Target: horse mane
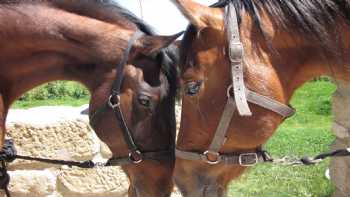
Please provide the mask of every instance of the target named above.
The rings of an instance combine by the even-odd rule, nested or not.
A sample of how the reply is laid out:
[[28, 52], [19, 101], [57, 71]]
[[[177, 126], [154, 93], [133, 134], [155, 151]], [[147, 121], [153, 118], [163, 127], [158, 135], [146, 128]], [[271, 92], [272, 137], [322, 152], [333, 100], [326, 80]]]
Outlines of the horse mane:
[[[224, 7], [230, 3], [233, 3], [237, 13], [239, 25], [241, 22], [241, 16], [243, 12], [248, 13], [254, 21], [255, 26], [265, 38], [267, 42], [270, 42], [264, 32], [264, 27], [262, 24], [260, 14], [263, 11], [269, 15], [273, 23], [282, 28], [282, 30], [293, 33], [297, 33], [302, 37], [306, 38], [311, 41], [316, 43], [320, 43], [324, 49], [326, 53], [337, 56], [341, 49], [340, 40], [341, 40], [338, 26], [336, 20], [340, 17], [350, 23], [350, 0], [222, 0], [211, 6], [214, 7]], [[196, 27], [190, 25], [187, 29], [181, 47], [181, 57], [185, 57], [187, 52], [189, 51], [189, 45], [197, 33]], [[180, 59], [181, 63], [184, 63], [185, 59]]]
[[262, 25], [259, 13], [263, 10], [267, 13], [275, 24], [288, 32], [299, 33], [300, 37], [305, 37], [310, 40], [315, 41], [322, 44], [326, 48], [333, 50], [339, 47], [334, 47], [334, 36], [338, 34], [337, 20], [339, 16], [349, 21], [350, 19], [350, 0], [308, 0], [304, 1], [298, 0], [285, 0], [281, 1], [273, 0], [227, 0], [233, 3], [240, 17], [242, 11], [246, 11], [252, 18], [255, 24], [264, 36], [264, 28]]

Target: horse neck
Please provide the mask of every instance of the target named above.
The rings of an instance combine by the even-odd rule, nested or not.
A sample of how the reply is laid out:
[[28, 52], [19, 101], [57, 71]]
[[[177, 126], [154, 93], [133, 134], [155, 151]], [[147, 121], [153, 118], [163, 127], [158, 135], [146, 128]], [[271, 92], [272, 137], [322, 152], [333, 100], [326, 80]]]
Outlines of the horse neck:
[[[246, 52], [246, 56], [245, 60], [247, 67], [248, 83], [258, 92], [264, 92], [283, 102], [288, 102], [296, 89], [306, 82], [323, 75], [329, 76], [335, 79], [350, 82], [350, 70], [346, 66], [350, 60], [347, 54], [350, 54], [350, 29], [344, 20], [337, 20], [340, 34], [329, 39], [334, 40], [334, 49], [325, 48], [320, 42], [311, 41], [306, 36], [288, 32], [272, 25], [264, 24], [271, 28], [267, 28], [267, 35], [271, 36], [269, 41], [258, 32], [247, 27], [248, 31], [243, 31], [249, 39], [245, 39]], [[259, 79], [259, 85], [256, 84], [257, 79]], [[336, 41], [336, 36], [340, 39]], [[338, 50], [335, 54], [333, 50]]]
[[[49, 81], [60, 80], [72, 80], [79, 81], [92, 90], [100, 83], [106, 79], [112, 77], [104, 74], [114, 68], [109, 65], [116, 64], [121, 58], [123, 51], [127, 44], [127, 40], [133, 32], [132, 30], [126, 30], [122, 27], [55, 9], [44, 6], [36, 5], [19, 5], [18, 12], [8, 9], [0, 8], [4, 13], [0, 22], [1, 30], [4, 34], [0, 37], [2, 45], [0, 49], [0, 78], [1, 82], [0, 88], [1, 92], [6, 92], [8, 103], [11, 103], [22, 94], [36, 86]], [[6, 23], [3, 21], [17, 21], [12, 23]], [[11, 35], [11, 38], [17, 37], [15, 39], [11, 39], [6, 35]]]

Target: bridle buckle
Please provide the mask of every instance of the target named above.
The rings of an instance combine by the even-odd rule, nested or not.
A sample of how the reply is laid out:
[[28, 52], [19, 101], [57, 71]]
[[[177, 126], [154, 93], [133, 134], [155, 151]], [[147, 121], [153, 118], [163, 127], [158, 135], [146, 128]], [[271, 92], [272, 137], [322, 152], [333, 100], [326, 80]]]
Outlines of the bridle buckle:
[[[215, 165], [221, 162], [220, 155], [218, 152], [215, 152], [213, 151], [208, 150], [203, 153], [206, 164], [207, 163], [211, 165]], [[214, 156], [215, 158], [215, 159], [214, 161], [211, 157], [210, 159], [210, 156]]]
[[243, 153], [245, 154], [240, 154], [239, 157], [239, 165], [242, 166], [249, 167], [254, 166], [258, 163], [259, 159], [258, 158], [258, 154], [256, 153]]
[[242, 43], [240, 42], [232, 42], [232, 40], [229, 44], [229, 55], [230, 61], [234, 63], [238, 63], [242, 62], [244, 54], [244, 48]]

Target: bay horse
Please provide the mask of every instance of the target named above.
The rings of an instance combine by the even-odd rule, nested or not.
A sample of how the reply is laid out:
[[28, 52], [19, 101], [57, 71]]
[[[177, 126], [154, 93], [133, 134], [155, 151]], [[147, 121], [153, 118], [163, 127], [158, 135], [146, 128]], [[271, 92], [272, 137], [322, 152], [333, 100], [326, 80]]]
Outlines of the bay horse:
[[91, 94], [89, 112], [91, 123], [99, 138], [107, 144], [113, 154], [112, 162], [121, 163], [130, 181], [129, 196], [170, 196], [173, 187], [172, 176], [175, 160], [174, 152], [175, 142], [175, 115], [176, 69], [172, 66], [176, 60], [176, 55], [166, 48], [180, 35], [168, 36], [156, 36], [149, 26], [129, 12], [112, 1], [86, 1], [54, 0], [50, 1], [32, 0], [14, 0], [12, 1], [0, 1], [0, 147], [4, 145], [6, 115], [12, 103], [25, 92], [43, 83], [56, 80], [67, 80], [78, 81], [87, 87]]
[[[292, 0], [222, 0], [210, 7], [205, 6], [190, 0], [172, 0], [191, 24], [188, 28], [183, 39], [180, 54], [181, 83], [184, 90], [182, 101], [182, 115], [177, 144], [177, 157], [174, 175], [175, 181], [184, 196], [198, 197], [211, 196], [226, 196], [228, 183], [243, 173], [247, 167], [255, 164], [265, 155], [260, 149], [274, 133], [283, 120], [292, 114], [293, 110], [287, 106], [295, 90], [307, 81], [318, 76], [325, 75], [331, 76], [339, 82], [350, 83], [350, 2], [346, 0], [310, 0], [306, 1]], [[215, 151], [209, 150], [212, 146], [217, 147]], [[224, 125], [227, 129], [219, 128]]]

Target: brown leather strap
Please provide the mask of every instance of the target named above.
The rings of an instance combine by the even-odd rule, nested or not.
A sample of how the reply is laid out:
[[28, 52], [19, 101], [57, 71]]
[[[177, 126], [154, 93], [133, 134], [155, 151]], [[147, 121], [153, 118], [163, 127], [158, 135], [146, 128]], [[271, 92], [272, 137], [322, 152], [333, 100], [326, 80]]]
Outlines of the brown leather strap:
[[[221, 148], [224, 144], [226, 140], [226, 135], [232, 118], [235, 110], [235, 102], [229, 94], [229, 87], [228, 92], [228, 98], [222, 115], [220, 121], [216, 130], [215, 135], [208, 149], [208, 151], [215, 153], [219, 152]], [[246, 89], [248, 101], [255, 104], [279, 114], [285, 118], [289, 117], [295, 114], [295, 110], [288, 106], [277, 101], [249, 90], [250, 89]]]
[[221, 148], [224, 144], [226, 140], [226, 134], [236, 107], [235, 108], [235, 103], [232, 97], [228, 97], [223, 114], [222, 115], [214, 137], [210, 145], [208, 150], [212, 152], [219, 152]]
[[198, 161], [203, 161], [211, 165], [221, 164], [230, 165], [249, 166], [253, 166], [260, 162], [264, 162], [267, 161], [266, 156], [264, 151], [260, 151], [243, 153], [218, 154], [217, 154], [215, 158], [212, 157], [213, 155], [209, 158], [209, 154], [212, 154], [207, 152], [202, 153], [183, 151], [176, 149], [176, 156], [179, 158], [187, 160]]
[[286, 105], [275, 100], [257, 93], [247, 89], [246, 91], [247, 97], [249, 102], [253, 103], [262, 107], [270, 110], [286, 118], [293, 116], [295, 113], [295, 109], [292, 108], [287, 105]]
[[239, 27], [237, 16], [234, 5], [230, 3], [227, 9], [227, 17], [226, 22], [231, 25], [227, 25], [227, 32], [229, 44], [229, 56], [231, 67], [231, 71], [233, 87], [235, 100], [238, 112], [242, 116], [251, 116], [252, 114], [250, 109], [248, 103], [245, 92], [246, 90], [244, 82], [243, 67], [243, 46], [240, 40], [240, 36]]

